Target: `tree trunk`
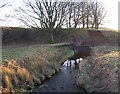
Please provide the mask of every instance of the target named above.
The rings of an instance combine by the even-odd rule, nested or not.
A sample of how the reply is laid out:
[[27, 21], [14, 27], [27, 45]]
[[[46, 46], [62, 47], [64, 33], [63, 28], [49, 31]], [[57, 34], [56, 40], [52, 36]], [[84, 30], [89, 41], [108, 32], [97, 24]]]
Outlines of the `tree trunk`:
[[54, 41], [53, 30], [50, 30], [50, 35], [49, 42], [50, 44], [54, 43]]
[[91, 28], [93, 29], [94, 27], [94, 23], [93, 21]]
[[83, 23], [83, 27], [82, 27], [84, 30], [85, 26], [85, 22], [83, 17], [82, 25]]
[[89, 19], [87, 15], [87, 28], [89, 28]]
[[74, 28], [77, 28], [77, 24], [79, 23], [75, 22]]
[[51, 43], [54, 43], [53, 31], [52, 33], [51, 31]]

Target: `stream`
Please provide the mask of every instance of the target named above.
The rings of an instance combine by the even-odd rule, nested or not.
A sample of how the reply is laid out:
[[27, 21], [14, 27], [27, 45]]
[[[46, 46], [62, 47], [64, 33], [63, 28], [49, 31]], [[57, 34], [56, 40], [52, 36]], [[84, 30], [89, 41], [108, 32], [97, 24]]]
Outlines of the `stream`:
[[39, 94], [41, 92], [85, 92], [79, 88], [81, 87], [78, 87], [75, 85], [76, 83], [75, 79], [76, 81], [76, 76], [79, 71], [77, 70], [79, 69], [75, 69], [72, 65], [72, 67], [68, 66], [66, 66], [64, 62], [64, 65], [64, 66], [61, 67], [59, 72], [53, 76], [48, 80], [43, 83], [45, 84], [43, 84], [38, 88], [33, 91], [34, 94]]

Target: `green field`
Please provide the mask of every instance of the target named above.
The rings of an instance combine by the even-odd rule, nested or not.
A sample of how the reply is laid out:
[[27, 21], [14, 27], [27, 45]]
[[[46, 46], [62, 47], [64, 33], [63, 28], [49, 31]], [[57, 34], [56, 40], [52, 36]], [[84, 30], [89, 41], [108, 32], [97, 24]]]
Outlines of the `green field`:
[[3, 46], [2, 53], [2, 57], [3, 61], [6, 59], [17, 59], [26, 55], [31, 54], [38, 50], [41, 46], [42, 45], [34, 45], [30, 46], [18, 47], [12, 46], [6, 47], [4, 48]]
[[36, 53], [40, 53], [38, 52], [41, 51], [44, 53], [45, 50], [49, 49], [54, 50], [58, 48], [53, 48], [58, 45], [59, 47], [59, 45], [63, 45], [64, 43], [63, 44], [61, 43], [58, 44], [48, 44], [42, 45], [38, 44], [40, 45], [36, 45], [22, 46], [24, 47], [20, 46], [22, 47], [16, 46], [11, 46], [3, 47], [2, 52], [2, 60], [4, 61], [6, 59], [19, 59], [27, 55], [31, 55]]

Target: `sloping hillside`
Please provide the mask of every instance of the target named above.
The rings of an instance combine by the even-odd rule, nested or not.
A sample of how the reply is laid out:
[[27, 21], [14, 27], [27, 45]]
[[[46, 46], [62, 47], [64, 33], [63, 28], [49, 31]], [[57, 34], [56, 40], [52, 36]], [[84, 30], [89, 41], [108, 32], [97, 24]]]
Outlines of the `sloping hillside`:
[[[80, 39], [93, 40], [91, 41], [95, 43], [93, 44], [102, 44], [104, 41], [104, 43], [108, 41], [113, 44], [118, 44], [118, 32], [110, 31], [98, 30], [94, 30], [90, 29], [92, 30], [76, 29], [54, 29], [53, 32], [54, 41], [55, 43], [68, 42], [72, 42], [74, 38], [75, 39], [82, 40]], [[17, 45], [23, 45], [40, 44], [51, 43], [50, 36], [51, 38], [50, 34], [50, 30], [48, 29], [37, 29], [21, 28], [3, 28], [2, 31], [3, 29], [2, 37], [3, 45], [9, 45], [7, 44], [12, 45], [10, 44]]]

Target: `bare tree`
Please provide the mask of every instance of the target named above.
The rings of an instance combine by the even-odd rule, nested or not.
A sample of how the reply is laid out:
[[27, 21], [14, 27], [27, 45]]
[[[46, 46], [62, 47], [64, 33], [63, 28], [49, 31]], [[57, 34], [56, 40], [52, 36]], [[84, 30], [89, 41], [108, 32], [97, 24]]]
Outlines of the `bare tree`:
[[89, 19], [91, 14], [90, 11], [90, 6], [88, 2], [86, 5], [86, 23], [87, 27], [85, 28], [89, 28], [90, 20]]
[[101, 25], [103, 20], [105, 17], [107, 12], [106, 12], [104, 7], [103, 7], [102, 3], [98, 1], [95, 1], [91, 3], [91, 9], [94, 21], [93, 19], [93, 22], [92, 27], [95, 27], [95, 29], [98, 29], [99, 25]]
[[55, 2], [52, 0], [28, 0], [26, 3], [25, 1], [27, 9], [24, 9], [20, 7], [18, 11], [17, 9], [18, 16], [16, 17], [23, 22], [23, 23], [29, 27], [38, 28], [60, 28], [65, 20], [66, 12], [65, 7], [66, 9], [67, 4], [62, 2]]
[[95, 0], [89, 0], [89, 2], [81, 2], [81, 0], [78, 2], [56, 2], [53, 0], [28, 0], [25, 2], [26, 6], [25, 7], [21, 7], [17, 10], [17, 18], [23, 22], [26, 26], [34, 28], [59, 28], [63, 27], [72, 28], [77, 28], [79, 25], [83, 27], [81, 28], [98, 28], [100, 24], [102, 24], [104, 18], [106, 14], [105, 10], [102, 4], [99, 2]]
[[8, 5], [8, 2], [5, 0], [0, 0], [0, 8], [2, 8]]
[[77, 28], [78, 24], [79, 24], [82, 17], [81, 16], [81, 2], [77, 2], [74, 4], [73, 11], [73, 16], [74, 28]]
[[66, 14], [67, 16], [66, 11], [67, 3], [63, 2], [54, 2], [54, 0], [26, 0], [28, 1], [24, 2], [26, 5], [25, 4], [25, 8], [21, 7], [20, 6], [18, 10], [16, 10], [17, 14], [17, 16], [16, 14], [18, 20], [22, 21], [26, 26], [33, 28], [49, 28], [50, 30], [51, 37], [51, 41], [53, 41], [53, 32], [52, 32], [53, 30], [51, 29], [56, 28], [61, 28], [62, 24], [63, 25], [66, 18]]
[[82, 20], [82, 28], [85, 28], [85, 3], [87, 2], [81, 2], [82, 10], [81, 9], [82, 16], [81, 14]]
[[66, 6], [67, 4], [66, 9], [66, 15], [67, 13], [65, 20], [65, 25], [67, 28], [71, 28], [72, 27], [72, 23], [73, 13], [73, 2], [69, 1], [71, 2], [66, 2]]

